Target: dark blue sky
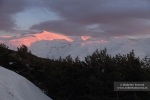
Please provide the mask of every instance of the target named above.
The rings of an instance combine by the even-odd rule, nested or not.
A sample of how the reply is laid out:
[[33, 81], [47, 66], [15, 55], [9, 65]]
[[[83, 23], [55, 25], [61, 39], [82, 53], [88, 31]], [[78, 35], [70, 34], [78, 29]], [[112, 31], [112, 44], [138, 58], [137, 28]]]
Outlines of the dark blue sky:
[[0, 36], [4, 35], [8, 35], [23, 34], [40, 32], [40, 31], [44, 30], [52, 32], [57, 33], [73, 36], [87, 35], [92, 36], [108, 37], [109, 36], [123, 36], [146, 37], [150, 37], [150, 1], [148, 0], [0, 0]]

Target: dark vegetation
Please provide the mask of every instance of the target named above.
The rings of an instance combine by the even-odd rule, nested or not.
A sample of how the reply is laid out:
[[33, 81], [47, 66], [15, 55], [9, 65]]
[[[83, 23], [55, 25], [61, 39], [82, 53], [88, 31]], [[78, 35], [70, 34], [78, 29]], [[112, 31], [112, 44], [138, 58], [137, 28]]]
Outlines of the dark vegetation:
[[70, 55], [64, 59], [60, 58], [55, 60], [49, 59], [40, 58], [33, 55], [29, 52], [27, 47], [23, 45], [16, 51], [10, 50], [5, 44], [0, 44], [0, 65], [6, 68], [16, 72], [21, 75], [25, 77], [32, 82], [37, 86], [46, 94], [54, 100], [150, 100], [150, 92], [146, 91], [122, 91], [118, 92], [114, 91], [114, 82], [118, 82], [123, 81], [131, 82], [135, 81], [142, 82], [146, 82], [150, 81], [150, 60], [146, 57], [141, 60], [134, 55], [134, 51], [132, 51], [128, 54], [124, 55], [119, 54], [114, 57], [109, 56], [106, 49], [100, 51], [96, 50], [92, 55], [85, 57], [85, 61], [80, 61], [78, 57], [73, 60]]

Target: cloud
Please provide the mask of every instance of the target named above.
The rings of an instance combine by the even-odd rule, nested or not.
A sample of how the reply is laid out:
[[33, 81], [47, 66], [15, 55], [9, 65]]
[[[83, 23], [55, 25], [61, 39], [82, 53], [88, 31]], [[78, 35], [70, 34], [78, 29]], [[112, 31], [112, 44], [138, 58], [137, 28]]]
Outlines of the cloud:
[[[32, 29], [45, 30], [58, 33], [63, 33], [67, 35], [75, 34], [76, 35], [85, 34], [85, 31], [86, 32], [89, 32], [87, 31], [86, 30], [82, 25], [81, 25], [77, 23], [73, 22], [69, 22], [65, 20], [52, 20], [50, 21], [45, 22], [38, 24], [40, 25], [35, 25], [30, 28]], [[86, 33], [87, 34], [89, 33]]]
[[99, 36], [130, 35], [141, 35], [139, 34], [145, 35], [150, 33], [150, 1], [148, 0], [93, 0], [58, 0], [60, 1], [52, 0], [50, 1], [44, 0], [43, 3], [46, 8], [58, 14], [62, 19], [60, 20], [52, 20], [35, 25], [31, 27], [31, 29], [40, 30], [45, 30], [62, 33], [68, 35], [85, 35], [85, 34], [93, 36]]
[[7, 31], [5, 32], [16, 31], [14, 30], [15, 24], [15, 20], [13, 19], [13, 15], [22, 11], [26, 9], [24, 8], [28, 5], [25, 4], [27, 4], [26, 0], [0, 0], [0, 22], [1, 20], [0, 25], [0, 31]]

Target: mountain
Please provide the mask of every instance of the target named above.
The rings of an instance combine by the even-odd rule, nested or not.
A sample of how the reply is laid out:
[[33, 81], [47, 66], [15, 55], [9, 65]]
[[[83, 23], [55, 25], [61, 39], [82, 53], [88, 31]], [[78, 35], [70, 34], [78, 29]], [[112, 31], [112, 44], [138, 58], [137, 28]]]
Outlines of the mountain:
[[29, 48], [32, 52], [34, 54], [40, 57], [46, 58], [50, 58], [55, 59], [59, 58], [59, 56], [63, 57], [63, 58], [69, 55], [70, 54], [73, 58], [77, 58], [75, 57], [79, 56], [80, 60], [84, 60], [84, 57], [88, 56], [86, 55], [91, 55], [96, 49], [103, 50], [101, 49], [107, 48], [107, 52], [113, 56], [114, 56], [119, 53], [122, 54], [126, 54], [134, 50], [136, 58], [137, 57], [143, 58], [146, 56], [150, 57], [150, 39], [136, 39], [118, 38], [111, 37], [109, 38], [91, 38], [90, 40], [82, 41], [78, 41], [70, 42], [57, 40], [51, 41], [46, 41], [44, 40], [33, 43]]
[[150, 40], [149, 38], [145, 39], [134, 39], [123, 37], [109, 37], [105, 38], [99, 37], [79, 36], [67, 36], [50, 32], [44, 31], [43, 32], [34, 34], [20, 35], [13, 37], [6, 36], [0, 37], [1, 42], [5, 43], [6, 44], [12, 49], [16, 50], [16, 47], [18, 47], [22, 45], [23, 44], [25, 44], [33, 54], [39, 56], [39, 57], [56, 59], [60, 57], [60, 56], [64, 58], [70, 54], [73, 58], [79, 56], [80, 60], [84, 60], [84, 57], [93, 53], [96, 49], [100, 49], [101, 50], [105, 48], [106, 46], [108, 54], [110, 54], [113, 56], [119, 53], [122, 54], [126, 54], [133, 50], [134, 50], [136, 58], [137, 57], [139, 56], [141, 58], [142, 58], [146, 56], [150, 57]]
[[41, 33], [32, 34], [28, 34], [21, 36], [20, 36], [16, 38], [14, 37], [13, 39], [13, 37], [9, 40], [5, 42], [8, 44], [10, 44], [14, 46], [18, 46], [17, 47], [23, 44], [29, 47], [32, 43], [43, 40], [50, 40], [48, 41], [57, 40], [65, 40], [69, 42], [70, 42], [74, 41], [65, 36], [56, 34], [54, 33], [49, 32], [45, 31], [44, 31]]
[[25, 78], [17, 74], [16, 73], [2, 67], [0, 67], [0, 81], [1, 79], [0, 84], [0, 100], [53, 100], [51, 99], [47, 96], [38, 88], [30, 82]]

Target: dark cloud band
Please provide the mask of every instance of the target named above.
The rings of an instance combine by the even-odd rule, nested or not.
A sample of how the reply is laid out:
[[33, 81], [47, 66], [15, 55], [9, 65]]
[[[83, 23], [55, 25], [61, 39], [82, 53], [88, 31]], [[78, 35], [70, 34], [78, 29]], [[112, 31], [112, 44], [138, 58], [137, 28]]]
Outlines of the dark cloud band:
[[[32, 26], [31, 29], [41, 30], [45, 30], [62, 33], [69, 35], [83, 35], [85, 34], [93, 36], [102, 36], [123, 35], [135, 35], [144, 34], [142, 35], [150, 34], [150, 1], [146, 0], [79, 0], [65, 0], [57, 1], [51, 0], [51, 2], [46, 2], [44, 6], [58, 14], [63, 20], [57, 20], [53, 21], [43, 22], [37, 25]], [[91, 26], [93, 28], [87, 28]], [[95, 27], [92, 25], [96, 25]]]
[[150, 34], [150, 1], [148, 0], [0, 0], [0, 31], [8, 31], [12, 32], [15, 31], [15, 25], [16, 27], [15, 20], [11, 17], [14, 15], [27, 9], [32, 6], [40, 8], [48, 9], [50, 12], [54, 12], [58, 15], [60, 19], [46, 21], [32, 26], [29, 31], [35, 30], [40, 31], [45, 30], [54, 32], [61, 33], [68, 35], [80, 35], [101, 36], [109, 36], [120, 35], [118, 36], [125, 35], [145, 35]]

